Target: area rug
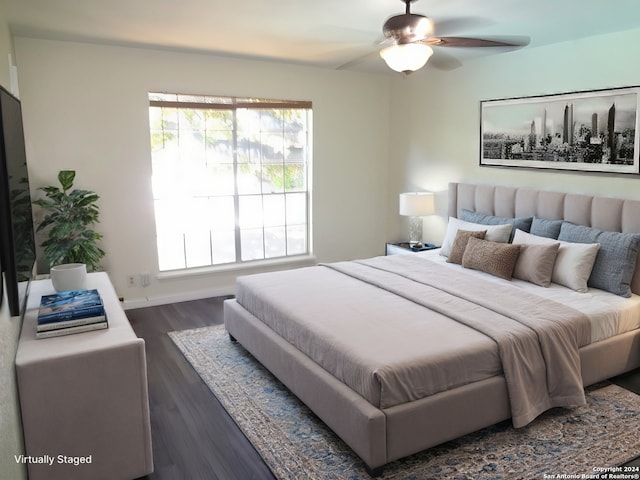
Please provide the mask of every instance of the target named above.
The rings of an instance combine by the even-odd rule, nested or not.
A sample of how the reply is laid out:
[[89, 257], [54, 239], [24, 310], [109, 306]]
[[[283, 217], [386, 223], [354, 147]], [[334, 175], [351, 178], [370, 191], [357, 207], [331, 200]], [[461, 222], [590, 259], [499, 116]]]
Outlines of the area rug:
[[[570, 409], [552, 409], [525, 428], [514, 429], [508, 421], [389, 464], [384, 469], [382, 479], [405, 480], [423, 480], [436, 479], [475, 480], [566, 478], [602, 478], [597, 469], [613, 467], [640, 455], [640, 396], [613, 384], [605, 383], [587, 391], [587, 406]], [[360, 459], [307, 408], [237, 343], [231, 343], [223, 325], [169, 333], [170, 337], [258, 451], [276, 477], [281, 480], [370, 479]]]

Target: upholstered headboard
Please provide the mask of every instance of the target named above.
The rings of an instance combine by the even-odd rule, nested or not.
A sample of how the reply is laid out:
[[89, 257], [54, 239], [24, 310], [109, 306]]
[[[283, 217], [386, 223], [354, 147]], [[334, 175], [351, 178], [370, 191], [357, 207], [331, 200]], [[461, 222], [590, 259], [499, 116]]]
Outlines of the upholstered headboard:
[[[640, 201], [538, 190], [529, 188], [469, 184], [465, 183], [449, 183], [449, 196], [448, 215], [457, 218], [461, 210], [465, 209], [502, 217], [514, 217], [535, 216], [541, 218], [556, 220], [564, 220], [577, 224], [598, 228], [603, 230], [628, 233], [640, 233]], [[640, 294], [640, 257], [639, 255], [631, 287], [634, 293]]]

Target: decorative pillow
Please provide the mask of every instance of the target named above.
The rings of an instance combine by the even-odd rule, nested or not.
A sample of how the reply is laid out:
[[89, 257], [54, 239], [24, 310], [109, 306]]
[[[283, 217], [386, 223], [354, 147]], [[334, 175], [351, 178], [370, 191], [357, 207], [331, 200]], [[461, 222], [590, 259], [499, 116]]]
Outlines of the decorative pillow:
[[519, 217], [515, 218], [494, 216], [468, 210], [464, 209], [463, 208], [459, 217], [462, 220], [475, 223], [489, 225], [498, 225], [509, 224], [513, 225], [510, 242], [516, 229], [519, 229], [526, 232], [530, 231], [533, 218], [532, 216], [526, 217]]
[[591, 287], [598, 288], [625, 297], [631, 297], [631, 282], [635, 270], [640, 242], [640, 234], [612, 232], [574, 224], [565, 221], [560, 230], [559, 240], [582, 243], [599, 243], [601, 246], [596, 258], [588, 283]]
[[513, 227], [509, 224], [501, 225], [485, 225], [468, 222], [458, 219], [454, 217], [450, 217], [440, 253], [442, 255], [449, 256], [455, 237], [457, 230], [460, 229], [472, 231], [486, 231], [485, 239], [490, 241], [504, 243], [508, 242]]
[[547, 244], [560, 243], [552, 274], [551, 281], [565, 286], [579, 292], [584, 293], [588, 291], [587, 282], [591, 273], [596, 256], [600, 247], [599, 243], [589, 244], [574, 243], [546, 238], [520, 231], [516, 231], [514, 238], [514, 244]]
[[542, 244], [537, 245], [533, 244], [521, 244], [521, 250], [513, 272], [513, 277], [533, 283], [540, 286], [547, 287], [550, 285], [553, 271], [560, 244], [558, 241], [548, 245]]
[[446, 261], [452, 263], [461, 264], [463, 255], [468, 243], [470, 237], [474, 237], [475, 238], [484, 239], [487, 231], [476, 231], [458, 230], [449, 255]]
[[463, 267], [482, 271], [502, 278], [507, 280], [511, 280], [514, 268], [519, 255], [521, 246], [507, 243], [500, 243], [469, 237], [467, 247], [463, 255], [462, 262]]
[[537, 236], [549, 238], [556, 239], [558, 238], [563, 220], [551, 220], [534, 217], [532, 221], [531, 227], [529, 233], [533, 234]]

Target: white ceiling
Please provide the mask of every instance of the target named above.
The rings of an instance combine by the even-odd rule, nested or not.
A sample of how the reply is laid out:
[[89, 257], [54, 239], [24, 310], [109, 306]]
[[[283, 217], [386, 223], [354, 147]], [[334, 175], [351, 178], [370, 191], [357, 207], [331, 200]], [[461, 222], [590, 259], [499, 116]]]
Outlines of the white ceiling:
[[[404, 3], [400, 0], [79, 0], [3, 0], [13, 35], [131, 46], [147, 47], [281, 61], [330, 68], [342, 68], [365, 71], [387, 71], [383, 62], [375, 53], [382, 38], [382, 25], [389, 16], [404, 13]], [[420, 0], [412, 5], [412, 12], [427, 15], [435, 21], [437, 35], [488, 37], [498, 35], [528, 36], [532, 40], [528, 48], [640, 27], [640, 0]], [[462, 62], [472, 57], [500, 53], [500, 49], [464, 49], [439, 47], [430, 63], [438, 67], [437, 59], [452, 56]], [[458, 28], [446, 28], [447, 20], [457, 20]]]

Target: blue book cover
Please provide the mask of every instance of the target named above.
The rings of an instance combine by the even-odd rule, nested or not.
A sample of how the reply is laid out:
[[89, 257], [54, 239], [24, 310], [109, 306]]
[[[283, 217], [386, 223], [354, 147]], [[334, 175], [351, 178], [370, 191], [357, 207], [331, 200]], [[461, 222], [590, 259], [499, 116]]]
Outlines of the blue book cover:
[[47, 295], [42, 296], [38, 317], [38, 324], [48, 323], [88, 317], [104, 315], [104, 308], [102, 300], [96, 288], [89, 290], [76, 290]]

